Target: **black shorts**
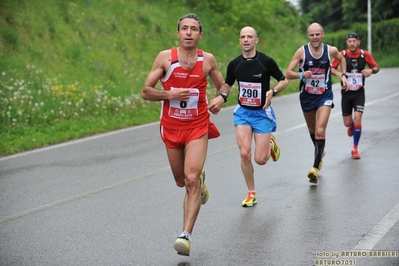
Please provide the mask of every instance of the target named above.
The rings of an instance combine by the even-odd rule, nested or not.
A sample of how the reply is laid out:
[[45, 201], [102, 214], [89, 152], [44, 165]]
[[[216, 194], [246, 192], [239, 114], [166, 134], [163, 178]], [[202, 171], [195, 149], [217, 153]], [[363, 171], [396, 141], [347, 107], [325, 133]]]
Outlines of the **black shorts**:
[[356, 91], [349, 91], [341, 90], [341, 96], [342, 94], [341, 101], [342, 115], [345, 116], [352, 115], [352, 110], [357, 111], [363, 113], [364, 109], [365, 101], [365, 92], [364, 88], [362, 88]]

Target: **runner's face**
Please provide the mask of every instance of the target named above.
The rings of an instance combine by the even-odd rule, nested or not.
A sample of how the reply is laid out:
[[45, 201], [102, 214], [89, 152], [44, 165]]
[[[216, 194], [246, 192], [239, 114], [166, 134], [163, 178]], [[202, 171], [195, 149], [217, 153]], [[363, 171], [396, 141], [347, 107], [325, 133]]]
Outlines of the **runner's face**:
[[353, 53], [356, 52], [360, 44], [360, 40], [358, 40], [355, 38], [350, 38], [346, 40], [346, 44], [349, 51]]
[[324, 38], [324, 34], [320, 27], [310, 27], [308, 31], [308, 38], [312, 47], [317, 48], [319, 47], [322, 42], [323, 38]]
[[202, 38], [202, 32], [200, 32], [200, 27], [199, 23], [195, 20], [194, 19], [186, 18], [187, 19], [183, 19], [180, 23], [179, 31], [177, 33], [180, 43], [183, 48], [189, 49], [196, 48], [199, 40]]
[[245, 29], [241, 31], [240, 36], [239, 42], [245, 52], [249, 52], [255, 49], [255, 47], [258, 41], [258, 39], [255, 35], [253, 31], [249, 29]]

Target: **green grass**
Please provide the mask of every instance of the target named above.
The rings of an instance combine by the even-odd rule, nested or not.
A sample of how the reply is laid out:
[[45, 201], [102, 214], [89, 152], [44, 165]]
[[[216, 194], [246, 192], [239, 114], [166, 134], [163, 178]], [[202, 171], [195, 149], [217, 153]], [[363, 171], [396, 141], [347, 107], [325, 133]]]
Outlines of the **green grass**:
[[[158, 120], [160, 103], [147, 102], [141, 99], [140, 94], [145, 79], [157, 54], [162, 50], [178, 45], [176, 34], [177, 18], [190, 12], [197, 13], [204, 24], [204, 36], [199, 44], [199, 48], [213, 53], [218, 61], [220, 69], [224, 77], [228, 62], [242, 52], [238, 42], [240, 16], [235, 13], [222, 14], [202, 7], [188, 9], [184, 4], [187, 0], [177, 4], [173, 1], [110, 0], [90, 1], [72, 0], [68, 1], [44, 0], [27, 1], [19, 0], [2, 0], [0, 7], [0, 155], [7, 155], [90, 135]], [[273, 24], [273, 29], [264, 28], [261, 21], [246, 19], [246, 23], [257, 27], [260, 40], [257, 49], [273, 57], [284, 72], [296, 48], [307, 42], [301, 18], [292, 14], [284, 16], [268, 10], [274, 17], [269, 18], [268, 24]], [[397, 56], [386, 56], [382, 53], [375, 53], [374, 56], [381, 66], [398, 66]], [[290, 86], [282, 94], [297, 92], [297, 81], [292, 81]], [[228, 105], [236, 104], [236, 88], [229, 98]], [[215, 97], [215, 89], [210, 85], [208, 89], [209, 98]], [[282, 0], [272, 3], [285, 11]]]
[[385, 53], [381, 51], [375, 51], [377, 52], [372, 52], [372, 54], [376, 61], [379, 65], [380, 68], [385, 68], [398, 67], [399, 65], [399, 51], [396, 51], [396, 53]]

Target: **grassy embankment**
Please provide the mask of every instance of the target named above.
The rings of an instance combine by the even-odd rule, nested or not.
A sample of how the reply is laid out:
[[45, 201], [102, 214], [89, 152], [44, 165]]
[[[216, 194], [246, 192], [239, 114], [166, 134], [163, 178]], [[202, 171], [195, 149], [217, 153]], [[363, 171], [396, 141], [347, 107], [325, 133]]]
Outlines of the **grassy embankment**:
[[[240, 53], [238, 42], [239, 27], [229, 26], [220, 13], [191, 9], [166, 2], [120, 1], [24, 1], [4, 0], [0, 4], [0, 155], [6, 155], [85, 136], [158, 120], [160, 103], [144, 102], [139, 95], [147, 74], [158, 51], [178, 45], [176, 35], [176, 22], [181, 15], [191, 12], [198, 13], [204, 25], [204, 37], [200, 42], [199, 47], [214, 54], [224, 75], [229, 61]], [[272, 56], [284, 71], [295, 49], [306, 41], [305, 30], [291, 29], [275, 18], [268, 23], [274, 25], [272, 30], [257, 28], [260, 39], [258, 49]], [[293, 82], [285, 93], [296, 91], [297, 83]], [[215, 88], [209, 86], [209, 99], [215, 95]], [[235, 104], [234, 95], [229, 98], [228, 105]], [[387, 62], [388, 66], [394, 66], [395, 62]]]

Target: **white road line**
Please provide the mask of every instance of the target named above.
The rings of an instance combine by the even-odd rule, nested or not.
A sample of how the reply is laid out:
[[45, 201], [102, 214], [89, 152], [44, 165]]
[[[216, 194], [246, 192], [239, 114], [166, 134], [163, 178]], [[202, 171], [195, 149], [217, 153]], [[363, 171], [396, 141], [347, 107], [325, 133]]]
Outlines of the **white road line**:
[[143, 175], [130, 178], [125, 180], [92, 190], [86, 192], [81, 194], [76, 195], [72, 197], [67, 198], [46, 204], [20, 213], [2, 218], [0, 218], [0, 224], [8, 221], [12, 220], [34, 213], [51, 208], [57, 206], [77, 200], [95, 194], [118, 187], [121, 187], [132, 182], [146, 177], [151, 176], [160, 172], [170, 169], [170, 167], [165, 167], [153, 171]]
[[[399, 92], [398, 92], [396, 93], [395, 93], [391, 95], [375, 100], [373, 101], [367, 102], [366, 101], [365, 106], [375, 105], [374, 104], [393, 98], [399, 96]], [[336, 116], [340, 115], [340, 116], [342, 115], [341, 110], [340, 111], [330, 115], [330, 118]]]
[[387, 100], [391, 98], [393, 98], [399, 95], [399, 92], [395, 93], [391, 95], [385, 97], [372, 101], [365, 104], [366, 106], [375, 104], [376, 103]]
[[356, 250], [363, 250], [368, 251], [372, 250], [375, 246], [399, 219], [399, 203], [398, 203], [370, 232], [353, 248]]
[[[372, 250], [375, 246], [399, 219], [399, 202], [371, 231], [370, 231], [363, 239], [362, 238], [359, 242], [354, 248], [354, 250], [364, 250], [368, 251]], [[366, 106], [372, 105], [385, 100], [398, 96], [399, 92], [389, 96], [376, 100], [366, 103]]]
[[87, 141], [109, 136], [115, 135], [121, 133], [139, 129], [145, 127], [151, 126], [160, 122], [152, 122], [154, 123], [150, 123], [131, 127], [118, 130], [112, 131], [105, 133], [100, 133], [97, 135], [92, 136], [84, 137], [80, 139], [68, 141], [64, 142], [65, 143], [55, 144], [50, 146], [29, 151], [23, 152], [8, 156], [0, 158], [0, 162], [6, 160], [23, 156], [44, 151], [55, 149], [61, 147], [67, 146]]
[[[79, 199], [111, 189], [120, 186], [122, 186], [138, 179], [153, 175], [153, 174], [169, 169], [169, 167], [165, 167], [146, 174], [138, 177], [134, 177], [117, 183], [111, 184], [107, 186], [93, 190], [68, 198], [57, 201], [47, 204], [13, 215], [2, 218], [0, 218], [0, 223], [1, 223], [15, 219], [37, 212], [44, 210], [70, 202]], [[90, 140], [97, 139], [102, 137], [109, 136], [146, 127], [154, 125], [160, 122], [154, 122], [152, 123], [146, 124], [132, 127], [92, 136], [51, 146], [17, 154], [2, 158], [0, 160], [1, 161], [39, 152], [79, 143]], [[276, 133], [274, 134], [278, 135], [304, 127], [307, 124], [303, 123]], [[399, 95], [399, 92], [389, 96], [373, 101], [368, 104], [369, 105], [395, 97]], [[217, 151], [207, 156], [208, 157], [221, 153], [227, 150], [234, 149], [237, 147], [234, 145], [221, 150]], [[399, 214], [399, 203], [395, 208], [398, 209], [395, 213], [397, 217]], [[227, 110], [235, 107], [228, 107], [223, 109]]]
[[[56, 144], [46, 147], [24, 152], [0, 158], [0, 162], [6, 160], [23, 156], [44, 151], [51, 150], [57, 148], [71, 145], [83, 142], [100, 138], [134, 130], [160, 123], [158, 121], [150, 123], [127, 128], [99, 134], [94, 136], [84, 137], [80, 139], [64, 142], [65, 143]], [[399, 96], [399, 92], [386, 97], [366, 103], [366, 107], [367, 106], [398, 96]], [[299, 125], [292, 127], [276, 134], [279, 134], [290, 131], [306, 126], [306, 124], [304, 123]], [[234, 106], [228, 106], [230, 107], [223, 108], [222, 111], [225, 110], [225, 111], [236, 107]], [[341, 114], [341, 112], [338, 112], [329, 116], [333, 117]]]

